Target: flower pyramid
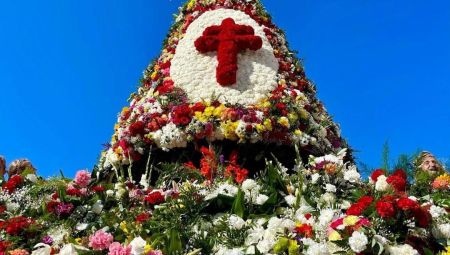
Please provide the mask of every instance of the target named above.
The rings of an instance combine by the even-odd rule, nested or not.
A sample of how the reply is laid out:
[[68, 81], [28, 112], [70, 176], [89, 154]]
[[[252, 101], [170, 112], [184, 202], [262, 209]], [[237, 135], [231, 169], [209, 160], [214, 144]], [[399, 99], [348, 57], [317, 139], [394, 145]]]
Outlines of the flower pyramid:
[[153, 162], [176, 162], [184, 158], [196, 158], [192, 152], [205, 145], [214, 146], [227, 156], [237, 149], [247, 168], [260, 168], [266, 158], [270, 158], [274, 155], [287, 165], [292, 165], [295, 154], [294, 146], [298, 146], [304, 161], [310, 155], [322, 155], [338, 151], [348, 146], [340, 135], [339, 127], [334, 123], [321, 102], [317, 99], [315, 86], [306, 77], [300, 61], [288, 47], [283, 31], [276, 27], [259, 1], [247, 0], [191, 0], [182, 7], [165, 41], [161, 55], [145, 69], [138, 92], [130, 96], [130, 106], [123, 109], [119, 116], [110, 145], [103, 154], [99, 165], [100, 169], [118, 169], [133, 165], [133, 171], [143, 167], [151, 154]]

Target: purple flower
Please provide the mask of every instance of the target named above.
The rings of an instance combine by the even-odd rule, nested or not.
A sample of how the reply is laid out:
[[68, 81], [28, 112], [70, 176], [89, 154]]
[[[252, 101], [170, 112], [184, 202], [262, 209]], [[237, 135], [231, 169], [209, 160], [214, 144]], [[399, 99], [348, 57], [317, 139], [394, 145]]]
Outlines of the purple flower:
[[51, 245], [53, 243], [53, 239], [49, 236], [44, 236], [42, 239], [42, 243], [49, 245]]
[[72, 211], [74, 208], [73, 204], [69, 203], [61, 203], [57, 205], [55, 209], [57, 215], [60, 216], [65, 216], [70, 215]]

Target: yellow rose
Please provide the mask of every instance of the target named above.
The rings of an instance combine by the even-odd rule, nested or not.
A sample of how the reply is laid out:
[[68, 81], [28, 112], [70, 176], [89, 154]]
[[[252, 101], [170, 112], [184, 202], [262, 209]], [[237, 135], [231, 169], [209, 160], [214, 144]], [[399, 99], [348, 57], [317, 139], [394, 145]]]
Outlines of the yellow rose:
[[283, 116], [284, 117], [281, 117], [278, 119], [278, 123], [281, 125], [289, 128], [290, 124], [289, 126], [289, 122], [288, 118]]

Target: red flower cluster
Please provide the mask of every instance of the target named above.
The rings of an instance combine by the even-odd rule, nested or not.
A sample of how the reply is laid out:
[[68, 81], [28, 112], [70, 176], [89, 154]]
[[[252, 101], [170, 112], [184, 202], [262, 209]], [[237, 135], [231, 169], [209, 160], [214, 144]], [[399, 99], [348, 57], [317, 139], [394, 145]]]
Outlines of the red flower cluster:
[[203, 156], [201, 160], [200, 161], [200, 171], [203, 176], [207, 179], [211, 181], [217, 169], [217, 162], [215, 156], [215, 154], [212, 148], [203, 147], [202, 146], [200, 150]]
[[33, 219], [21, 216], [17, 216], [6, 220], [1, 222], [0, 223], [0, 229], [5, 231], [8, 234], [13, 236], [17, 236], [24, 232], [34, 223]]
[[349, 215], [353, 215], [357, 216], [361, 215], [364, 211], [366, 209], [371, 205], [374, 200], [374, 198], [370, 196], [363, 196], [355, 203], [350, 206], [347, 210], [346, 214]]
[[176, 106], [174, 107], [171, 114], [172, 122], [176, 125], [186, 125], [190, 123], [192, 117], [192, 113], [193, 115], [191, 108], [186, 104], [182, 104], [184, 105]]
[[226, 167], [225, 174], [224, 172], [225, 177], [233, 177], [236, 182], [240, 184], [241, 183], [247, 178], [248, 174], [248, 170], [244, 168], [240, 168], [237, 163], [237, 151], [233, 151], [230, 156], [230, 164]]
[[141, 223], [143, 223], [150, 219], [151, 215], [149, 213], [145, 212], [143, 212], [136, 216], [136, 222]]
[[145, 123], [142, 121], [136, 121], [136, 122], [130, 125], [129, 127], [129, 131], [131, 136], [142, 135], [145, 133]]
[[204, 34], [195, 41], [195, 46], [198, 51], [202, 53], [206, 53], [212, 51], [217, 51], [218, 65], [216, 71], [217, 82], [223, 86], [228, 86], [236, 83], [238, 66], [237, 65], [237, 58], [239, 52], [249, 49], [255, 51], [262, 47], [262, 41], [261, 37], [255, 35], [254, 29], [250, 26], [236, 24], [232, 18], [227, 18], [222, 21], [221, 26], [215, 26], [207, 27], [203, 33]]
[[294, 228], [294, 232], [301, 236], [302, 237], [306, 238], [310, 238], [313, 237], [314, 233], [313, 232], [313, 227], [311, 225], [307, 224], [302, 224], [298, 226], [297, 225], [295, 229]]
[[160, 92], [158, 93], [160, 94], [164, 94], [172, 92], [174, 89], [174, 82], [171, 80], [164, 80], [162, 84], [156, 88], [156, 91]]
[[392, 174], [388, 177], [386, 181], [398, 192], [404, 192], [406, 188], [407, 180], [407, 176], [403, 169], [398, 169]]
[[3, 184], [2, 189], [8, 192], [9, 193], [13, 193], [18, 187], [24, 183], [24, 179], [19, 175], [15, 175], [10, 178], [9, 178], [7, 182]]
[[165, 198], [163, 194], [159, 191], [152, 191], [143, 199], [151, 205], [157, 205], [163, 203], [165, 200]]
[[402, 213], [407, 218], [415, 218], [416, 222], [419, 227], [427, 227], [430, 223], [431, 219], [431, 215], [426, 209], [421, 207], [418, 202], [406, 197], [396, 198], [388, 195], [381, 198], [376, 204], [376, 208], [377, 212], [382, 218], [389, 219], [394, 218], [398, 213]]

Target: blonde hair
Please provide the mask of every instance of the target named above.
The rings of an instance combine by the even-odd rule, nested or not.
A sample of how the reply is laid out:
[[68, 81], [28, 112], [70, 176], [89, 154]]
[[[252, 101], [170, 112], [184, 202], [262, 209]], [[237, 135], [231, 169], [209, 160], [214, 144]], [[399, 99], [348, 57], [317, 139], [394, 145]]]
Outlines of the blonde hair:
[[31, 162], [27, 159], [17, 159], [19, 160], [15, 160], [11, 163], [10, 164], [8, 170], [8, 176], [10, 177], [17, 174], [20, 174], [27, 169], [31, 169], [34, 173], [36, 170], [33, 166]]
[[436, 161], [436, 169], [438, 172], [442, 172], [444, 171], [444, 167], [443, 166], [436, 158], [431, 152], [426, 151], [422, 151], [416, 158], [414, 162], [414, 167], [415, 165], [416, 169], [420, 170], [425, 158], [430, 157], [434, 158]]

